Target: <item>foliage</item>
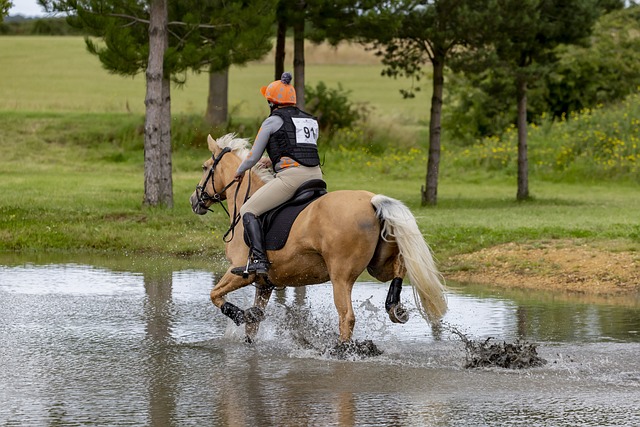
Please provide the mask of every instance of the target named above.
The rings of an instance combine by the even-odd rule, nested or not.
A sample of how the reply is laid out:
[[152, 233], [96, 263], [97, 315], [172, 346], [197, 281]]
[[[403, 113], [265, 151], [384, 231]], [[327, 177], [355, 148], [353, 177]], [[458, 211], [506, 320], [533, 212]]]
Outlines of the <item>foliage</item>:
[[[554, 120], [548, 116], [542, 116], [540, 125], [534, 124], [529, 125], [529, 144], [531, 148], [531, 169], [534, 176], [556, 181], [575, 182], [590, 182], [617, 181], [640, 182], [640, 93], [635, 93], [616, 106], [587, 109], [575, 114], [571, 119]], [[517, 131], [512, 124], [500, 137], [494, 136], [483, 138], [475, 145], [460, 149], [453, 159], [456, 168], [483, 169], [488, 172], [515, 175]]]
[[[640, 17], [640, 7], [636, 6], [620, 9], [618, 2], [612, 1], [607, 9], [618, 9], [601, 17], [595, 26], [589, 45], [559, 45], [552, 53], [558, 60], [541, 68], [532, 75], [537, 79], [529, 81], [528, 102], [528, 119], [530, 123], [539, 123], [543, 115], [551, 115], [557, 118], [569, 116], [586, 108], [592, 108], [601, 103], [614, 103], [623, 99], [637, 88], [640, 83], [640, 40], [636, 31]], [[503, 100], [515, 99], [515, 88], [507, 73], [490, 61], [475, 57], [473, 61], [473, 67], [469, 67], [470, 58], [462, 56], [451, 64], [454, 71], [467, 70], [451, 76], [451, 84], [447, 85], [448, 90], [449, 108], [444, 111], [443, 128], [454, 139], [468, 142], [479, 136], [500, 135], [510, 124], [515, 123], [516, 106]]]
[[13, 5], [11, 0], [0, 0], [0, 23], [2, 23], [4, 19], [4, 17], [8, 15], [9, 11]]
[[[184, 0], [179, 2], [169, 2], [169, 46], [165, 54], [164, 67], [176, 82], [184, 82], [186, 70], [204, 70], [223, 71], [231, 64], [242, 64], [262, 57], [271, 47], [268, 33], [273, 19], [272, 1], [268, 0], [234, 1], [221, 3]], [[87, 36], [86, 41], [88, 51], [97, 56], [109, 71], [123, 75], [133, 75], [146, 71], [149, 38], [147, 21], [148, 11], [144, 2], [131, 1], [108, 3], [98, 0], [81, 3], [71, 0], [38, 0], [46, 9], [71, 12], [67, 19], [70, 25], [102, 40], [98, 42]]]
[[593, 107], [599, 104], [619, 101], [634, 91], [640, 84], [640, 34], [636, 31], [640, 24], [640, 7], [636, 6], [613, 12], [602, 17], [597, 24], [589, 46], [560, 46], [557, 51], [560, 60], [545, 77], [545, 110], [555, 117], [568, 116], [583, 109]]
[[[443, 101], [444, 76], [445, 64], [455, 47], [465, 45], [474, 45], [478, 42], [477, 33], [481, 31], [490, 15], [484, 1], [438, 0], [434, 1], [403, 1], [391, 2], [394, 18], [389, 30], [370, 35], [369, 39], [382, 57], [382, 63], [387, 67], [382, 73], [390, 77], [406, 76], [419, 81], [424, 73], [423, 68], [425, 64], [430, 63], [432, 67], [432, 87], [429, 135], [429, 154], [427, 166], [426, 185], [421, 190], [423, 205], [435, 205], [437, 201], [437, 193], [441, 146], [441, 116]], [[420, 87], [416, 86], [402, 91], [402, 95], [407, 98], [413, 97]], [[382, 15], [382, 22], [386, 21], [386, 15]]]
[[[384, 14], [379, 18], [381, 22], [377, 28], [382, 25], [390, 27], [386, 30], [366, 35], [374, 44], [386, 68], [382, 74], [391, 77], [406, 76], [418, 83], [425, 75], [424, 65], [430, 64], [435, 67], [443, 64], [456, 46], [472, 45], [477, 41], [475, 37], [486, 20], [486, 2], [482, 1], [439, 0], [434, 2], [428, 1], [417, 2], [411, 1], [400, 1], [394, 2], [396, 9], [395, 20], [391, 20]], [[419, 84], [401, 91], [404, 97], [413, 97], [420, 89]]]
[[448, 102], [447, 108], [443, 109], [443, 131], [448, 138], [454, 141], [459, 145], [473, 144], [479, 136], [498, 135], [511, 124], [516, 116], [516, 104], [504, 101], [515, 98], [515, 87], [509, 76], [496, 70], [487, 69], [472, 74], [452, 73], [446, 91]]
[[345, 91], [340, 83], [338, 83], [338, 88], [328, 88], [324, 82], [320, 81], [315, 88], [308, 86], [305, 87], [306, 99], [306, 110], [318, 118], [320, 130], [332, 134], [339, 129], [348, 128], [352, 127], [357, 121], [365, 118], [366, 114], [362, 106], [359, 110], [348, 98], [350, 91]]

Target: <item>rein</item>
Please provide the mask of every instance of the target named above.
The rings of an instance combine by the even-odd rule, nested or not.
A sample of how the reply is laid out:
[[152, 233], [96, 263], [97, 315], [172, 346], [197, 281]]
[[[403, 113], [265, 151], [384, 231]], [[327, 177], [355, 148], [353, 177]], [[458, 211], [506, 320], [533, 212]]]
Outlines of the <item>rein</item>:
[[[207, 211], [213, 212], [213, 210], [206, 206], [206, 202], [213, 204], [219, 203], [229, 218], [232, 219], [230, 227], [223, 236], [223, 240], [226, 244], [233, 239], [236, 225], [241, 221], [240, 215], [237, 211], [237, 203], [234, 203], [233, 217], [227, 208], [222, 203], [224, 193], [233, 185], [238, 183], [234, 180], [225, 186], [220, 192], [216, 192], [214, 182], [215, 169], [224, 155], [232, 151], [229, 147], [225, 147], [217, 157], [212, 157], [213, 163], [203, 184], [195, 186], [199, 204], [207, 209]], [[249, 173], [249, 179], [246, 193], [242, 204], [247, 201], [249, 197], [251, 185], [251, 176]], [[210, 179], [214, 194], [211, 195], [205, 191]], [[239, 182], [235, 191], [234, 198], [237, 202], [240, 187]], [[231, 234], [231, 238], [227, 239], [228, 234]]]

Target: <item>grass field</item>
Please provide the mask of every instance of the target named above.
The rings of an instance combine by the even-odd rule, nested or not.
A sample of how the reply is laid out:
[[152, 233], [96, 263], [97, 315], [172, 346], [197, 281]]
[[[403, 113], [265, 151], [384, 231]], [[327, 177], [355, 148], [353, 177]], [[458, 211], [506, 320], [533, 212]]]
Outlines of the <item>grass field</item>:
[[[82, 37], [0, 37], [0, 51], [3, 55], [0, 70], [0, 111], [38, 111], [115, 113], [128, 112], [144, 115], [145, 76], [127, 77], [110, 74], [102, 68], [98, 59], [87, 52]], [[372, 61], [371, 55], [363, 52], [361, 48], [345, 46], [337, 50], [310, 45], [306, 65], [306, 84], [312, 86], [321, 81], [334, 88], [340, 83], [345, 90], [352, 91], [351, 97], [354, 102], [367, 103], [380, 115], [412, 122], [428, 120], [430, 96], [427, 86], [415, 99], [403, 99], [398, 91], [411, 85], [407, 79], [397, 80], [380, 76], [382, 66]], [[240, 67], [233, 67], [230, 71], [229, 108], [232, 114], [243, 117], [262, 117], [268, 112], [264, 101], [259, 92], [260, 87], [273, 80], [273, 64], [263, 61]], [[188, 76], [187, 83], [181, 88], [172, 88], [172, 112], [176, 114], [187, 113], [204, 114], [208, 92], [208, 78], [206, 73]], [[287, 55], [288, 60], [292, 62], [292, 55]]]
[[[27, 37], [0, 37], [0, 49], [3, 53], [0, 86], [0, 250], [36, 253], [41, 251], [135, 253], [194, 257], [222, 255], [221, 237], [229, 222], [221, 211], [201, 217], [191, 214], [187, 199], [200, 176], [200, 164], [208, 156], [203, 137], [200, 146], [187, 145], [174, 148], [174, 210], [145, 208], [141, 205], [143, 190], [142, 135], [136, 130], [142, 121], [144, 86], [141, 76], [134, 79], [108, 75], [85, 50], [81, 38]], [[425, 179], [426, 153], [419, 148], [387, 151], [379, 157], [358, 149], [334, 149], [325, 151], [325, 177], [330, 189], [365, 189], [402, 199], [413, 211], [425, 236], [440, 259], [505, 242], [536, 241], [563, 238], [605, 243], [615, 250], [640, 250], [640, 194], [636, 179], [618, 181], [562, 179], [563, 169], [549, 179], [533, 165], [530, 185], [533, 201], [517, 204], [513, 166], [502, 169], [482, 162], [513, 162], [513, 150], [489, 141], [480, 149], [443, 150], [438, 207], [420, 208], [420, 187]], [[308, 59], [307, 78], [312, 85], [315, 79], [331, 84], [340, 81], [356, 101], [370, 102], [382, 116], [421, 128], [428, 113], [427, 89], [415, 100], [402, 100], [397, 91], [405, 83], [378, 76], [380, 68], [369, 57], [318, 48]], [[245, 120], [265, 115], [258, 88], [270, 80], [273, 68], [266, 62], [231, 70], [231, 104], [239, 107], [232, 113]], [[182, 90], [173, 90], [173, 109], [176, 133], [194, 131], [181, 118], [190, 113], [202, 113], [207, 92], [205, 76], [197, 76]], [[555, 137], [552, 129], [536, 133], [531, 145], [544, 143], [550, 151]], [[463, 161], [483, 152], [488, 158]]]

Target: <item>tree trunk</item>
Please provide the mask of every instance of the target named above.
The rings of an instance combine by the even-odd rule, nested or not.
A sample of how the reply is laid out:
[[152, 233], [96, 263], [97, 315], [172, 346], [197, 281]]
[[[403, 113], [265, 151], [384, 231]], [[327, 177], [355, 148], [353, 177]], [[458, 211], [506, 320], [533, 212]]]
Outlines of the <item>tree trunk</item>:
[[206, 123], [214, 127], [224, 125], [226, 124], [228, 117], [228, 76], [229, 70], [227, 67], [225, 70], [218, 72], [209, 72], [209, 92], [205, 119]]
[[287, 26], [286, 22], [284, 18], [279, 17], [278, 20], [277, 34], [275, 56], [275, 75], [274, 80], [280, 80], [282, 75], [285, 70], [285, 50], [286, 34]]
[[528, 178], [528, 164], [527, 141], [527, 83], [525, 78], [519, 77], [517, 81], [517, 104], [518, 114], [517, 118], [518, 138], [518, 161], [517, 184], [517, 201], [525, 200], [529, 198]]
[[168, 45], [167, 28], [167, 0], [152, 0], [150, 4], [149, 47], [148, 65], [146, 72], [146, 98], [144, 157], [144, 169], [145, 183], [143, 204], [154, 206], [162, 204], [171, 207], [173, 203], [172, 196], [170, 124], [169, 81], [163, 77], [163, 65], [164, 55]]
[[304, 19], [301, 18], [296, 20], [293, 26], [294, 32], [294, 62], [293, 60], [294, 68], [294, 87], [296, 92], [297, 104], [298, 108], [305, 110], [305, 92], [304, 88], [305, 80], [305, 69], [304, 46]]
[[426, 190], [424, 185], [421, 190], [422, 196], [422, 206], [431, 205], [435, 206], [437, 203], [437, 195], [439, 168], [441, 145], [441, 120], [443, 99], [444, 73], [444, 66], [445, 62], [444, 57], [436, 57], [432, 60], [433, 68], [433, 91], [431, 101], [429, 136], [429, 151], [426, 178]]
[[171, 134], [171, 104], [170, 89], [171, 83], [168, 76], [163, 76], [162, 89], [162, 100], [161, 143], [161, 179], [160, 183], [161, 189], [160, 191], [161, 195], [160, 202], [165, 206], [169, 208], [173, 208], [172, 173], [172, 157]]

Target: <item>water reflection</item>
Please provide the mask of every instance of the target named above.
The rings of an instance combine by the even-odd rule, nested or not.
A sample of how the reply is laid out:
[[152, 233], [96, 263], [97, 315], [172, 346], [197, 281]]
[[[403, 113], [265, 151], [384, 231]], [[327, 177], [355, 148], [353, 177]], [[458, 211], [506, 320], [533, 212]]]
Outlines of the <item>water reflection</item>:
[[149, 411], [151, 425], [161, 425], [167, 421], [175, 418], [176, 402], [176, 385], [179, 380], [179, 370], [175, 368], [176, 350], [172, 344], [172, 326], [175, 315], [173, 308], [172, 293], [172, 281], [173, 275], [171, 271], [161, 271], [153, 274], [147, 273], [144, 277], [144, 287], [146, 296], [144, 300], [144, 316], [146, 323], [146, 359], [148, 366], [146, 370], [148, 375]]
[[[407, 325], [392, 325], [383, 310], [386, 288], [376, 283], [358, 283], [354, 290], [354, 304], [357, 314], [355, 339], [373, 339], [384, 352], [383, 356], [366, 360], [340, 361], [328, 358], [325, 351], [337, 336], [337, 318], [329, 285], [275, 291], [255, 346], [244, 345], [242, 328], [236, 328], [213, 307], [207, 297], [217, 273], [146, 260], [92, 260], [93, 264], [76, 261], [50, 264], [0, 261], [0, 425], [62, 425], [99, 424], [244, 426], [249, 425], [433, 425], [536, 424], [552, 420], [553, 425], [638, 425], [640, 417], [634, 410], [640, 403], [640, 369], [637, 363], [640, 323], [639, 302], [600, 301], [596, 303], [546, 294], [506, 291], [472, 286], [456, 287], [449, 296], [450, 310], [445, 321], [473, 337], [520, 338], [539, 342], [542, 355], [551, 362], [545, 367], [520, 373], [492, 370], [464, 371], [464, 348], [446, 329], [432, 332], [414, 310]], [[247, 307], [253, 299], [253, 289], [247, 288], [231, 296], [235, 304]], [[406, 305], [412, 305], [409, 289], [402, 295]]]
[[[459, 293], [486, 301], [492, 301], [500, 307], [497, 316], [506, 316], [505, 322], [496, 333], [499, 337], [506, 330], [510, 331], [508, 336], [532, 340], [570, 342], [599, 341], [640, 341], [640, 299], [638, 295], [631, 295], [623, 297], [591, 297], [583, 295], [557, 294], [545, 292], [533, 292], [525, 290], [507, 290], [468, 285], [454, 289]], [[486, 321], [493, 322], [497, 321], [490, 318]]]

